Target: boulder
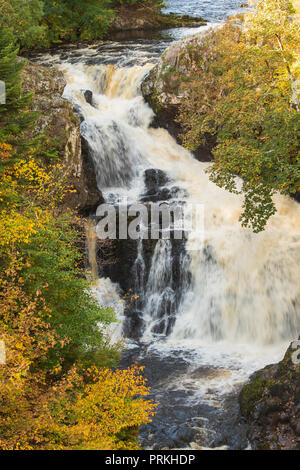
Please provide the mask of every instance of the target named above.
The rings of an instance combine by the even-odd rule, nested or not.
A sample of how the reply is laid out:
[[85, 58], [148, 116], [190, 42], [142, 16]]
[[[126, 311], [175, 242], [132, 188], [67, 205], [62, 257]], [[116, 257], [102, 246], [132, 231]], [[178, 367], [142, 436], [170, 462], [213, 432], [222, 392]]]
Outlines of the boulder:
[[93, 92], [89, 90], [86, 90], [84, 93], [84, 95], [86, 102], [92, 106], [93, 104]]

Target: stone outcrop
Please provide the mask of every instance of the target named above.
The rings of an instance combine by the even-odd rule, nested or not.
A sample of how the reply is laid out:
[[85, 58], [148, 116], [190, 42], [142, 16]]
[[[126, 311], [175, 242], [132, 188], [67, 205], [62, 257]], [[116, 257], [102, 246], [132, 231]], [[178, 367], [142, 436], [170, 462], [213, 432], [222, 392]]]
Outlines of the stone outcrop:
[[69, 194], [64, 200], [63, 204], [84, 214], [92, 213], [102, 201], [102, 196], [97, 187], [93, 165], [88, 153], [82, 150], [80, 131], [80, 122], [70, 103], [61, 97], [66, 85], [63, 73], [54, 68], [43, 67], [28, 61], [23, 71], [23, 92], [28, 93], [34, 93], [30, 110], [37, 111], [39, 115], [33, 129], [26, 136], [29, 141], [34, 138], [41, 135], [39, 147], [39, 153], [44, 159], [46, 164], [51, 162], [52, 157], [58, 158], [64, 162], [69, 183], [76, 191]]
[[[156, 113], [156, 120], [153, 125], [166, 128], [179, 144], [182, 144], [181, 133], [182, 135], [182, 129], [180, 125], [176, 120], [182, 100], [189, 98], [189, 89], [186, 85], [189, 77], [196, 66], [195, 62], [197, 59], [195, 52], [197, 45], [201, 40], [204, 33], [202, 32], [195, 35], [173, 43], [164, 53], [157, 64], [149, 73], [146, 77], [142, 85], [142, 92], [145, 99]], [[211, 150], [215, 143], [212, 137], [207, 136], [207, 144], [198, 148], [194, 153], [196, 158], [202, 161], [210, 161], [212, 158]]]
[[277, 364], [270, 365], [259, 371], [254, 374], [247, 385], [242, 389], [239, 400], [242, 414], [246, 417], [249, 425], [248, 434], [248, 438], [253, 449], [258, 450], [300, 450], [300, 365], [299, 361], [300, 355], [300, 350], [296, 348], [296, 344], [292, 343], [288, 349], [282, 361]]

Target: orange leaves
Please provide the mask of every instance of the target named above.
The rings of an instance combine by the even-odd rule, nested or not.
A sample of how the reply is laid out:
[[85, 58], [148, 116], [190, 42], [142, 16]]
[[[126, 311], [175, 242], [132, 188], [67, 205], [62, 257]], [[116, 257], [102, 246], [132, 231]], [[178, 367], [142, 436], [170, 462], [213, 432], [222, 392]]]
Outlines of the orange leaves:
[[[150, 422], [156, 406], [150, 401], [146, 401], [141, 397], [149, 393], [141, 374], [142, 368], [134, 366], [123, 371], [112, 371], [108, 369], [98, 370], [94, 368], [89, 373], [92, 383], [84, 384], [83, 379], [74, 366], [65, 377], [46, 390], [41, 387], [43, 380], [35, 381], [27, 377], [27, 384], [24, 376], [22, 387], [16, 387], [16, 382], [25, 374], [16, 372], [10, 387], [7, 391], [9, 399], [4, 407], [0, 400], [1, 415], [6, 418], [0, 419], [0, 427], [2, 438], [0, 446], [7, 449], [49, 449], [53, 450], [66, 449], [89, 449], [97, 450], [120, 449], [139, 449], [136, 440], [137, 429], [142, 423]], [[20, 404], [18, 416], [17, 416], [17, 400]], [[9, 410], [10, 416], [6, 416]]]
[[[74, 245], [78, 233], [71, 226], [75, 218], [70, 212], [58, 217], [59, 206], [69, 189], [66, 185], [67, 176], [66, 169], [60, 164], [55, 164], [48, 168], [40, 161], [28, 157], [18, 161], [12, 160], [3, 167], [0, 186], [0, 255], [3, 267], [0, 277], [0, 340], [5, 343], [6, 363], [0, 365], [0, 448], [5, 450], [26, 449], [137, 449], [137, 431], [139, 426], [150, 421], [156, 406], [150, 401], [143, 398], [150, 392], [141, 373], [143, 369], [135, 366], [126, 370], [116, 371], [92, 367], [83, 374], [82, 369], [87, 351], [96, 351], [94, 364], [112, 364], [113, 349], [106, 349], [97, 326], [101, 317], [108, 324], [112, 315], [88, 300], [87, 284], [77, 278], [81, 271], [72, 265], [80, 259]], [[9, 159], [12, 149], [5, 144], [0, 144], [1, 159]], [[73, 291], [81, 300], [73, 303]]]
[[42, 388], [46, 382], [46, 372], [41, 370], [37, 373], [33, 371], [37, 362], [46, 357], [50, 344], [56, 343], [55, 332], [51, 331], [47, 323], [41, 318], [47, 316], [47, 309], [42, 298], [38, 299], [31, 299], [24, 293], [18, 271], [19, 263], [11, 264], [10, 268], [0, 275], [0, 322], [1, 340], [5, 343], [6, 355], [6, 363], [0, 367], [0, 448], [5, 449], [31, 449], [30, 440], [34, 431], [33, 426]]

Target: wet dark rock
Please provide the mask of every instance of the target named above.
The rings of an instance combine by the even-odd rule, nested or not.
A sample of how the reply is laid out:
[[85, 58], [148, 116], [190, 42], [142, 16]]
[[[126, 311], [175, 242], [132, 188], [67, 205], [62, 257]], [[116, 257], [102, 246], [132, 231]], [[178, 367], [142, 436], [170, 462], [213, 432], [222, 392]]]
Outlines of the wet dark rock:
[[279, 421], [282, 423], [288, 423], [290, 421], [290, 417], [291, 417], [289, 413], [286, 413], [284, 412], [279, 415]]
[[299, 204], [300, 202], [300, 193], [298, 190], [296, 193], [291, 195], [291, 197], [297, 201]]
[[270, 387], [270, 394], [274, 397], [283, 397], [284, 394], [286, 389], [284, 385], [285, 384], [280, 383], [276, 383]]
[[173, 199], [178, 198], [183, 196], [183, 192], [180, 188], [173, 186], [175, 187], [167, 188], [162, 188], [158, 191], [156, 192], [152, 192], [150, 191], [145, 194], [141, 197], [141, 201], [144, 202], [153, 202], [168, 201]]
[[193, 428], [182, 424], [178, 426], [174, 426], [169, 429], [169, 435], [173, 442], [173, 446], [183, 447], [194, 440], [197, 434], [197, 431]]
[[141, 202], [152, 202], [167, 201], [178, 198], [183, 198], [186, 194], [183, 190], [178, 187], [174, 186], [169, 186], [172, 182], [168, 177], [162, 170], [156, 169], [147, 169], [144, 174], [144, 180], [146, 188], [146, 192], [144, 194], [141, 198]]
[[[109, 277], [113, 282], [117, 282], [120, 286], [123, 294], [128, 296], [128, 301], [126, 304], [126, 319], [124, 323], [124, 332], [127, 337], [137, 339], [141, 336], [144, 330], [143, 308], [145, 304], [147, 292], [147, 284], [153, 256], [157, 240], [142, 240], [143, 249], [144, 275], [141, 274], [136, 263], [138, 251], [138, 240], [129, 240], [116, 240], [113, 247], [112, 258], [117, 262], [108, 263], [102, 268], [104, 276]], [[162, 296], [157, 322], [152, 333], [160, 334], [165, 330], [167, 335], [171, 332], [175, 321], [175, 317], [180, 299], [183, 294], [178, 288], [181, 282], [181, 259], [182, 255], [185, 251], [185, 240], [172, 240], [172, 266], [170, 274], [170, 279], [165, 281], [168, 283], [168, 289], [172, 295], [165, 298]]]
[[89, 90], [86, 90], [84, 93], [84, 95], [86, 102], [92, 106], [93, 104], [93, 92]]
[[149, 30], [151, 31], [179, 27], [198, 27], [207, 23], [203, 18], [186, 15], [168, 14], [164, 14], [157, 10], [142, 8], [138, 8], [135, 6], [124, 5], [119, 8], [111, 23], [109, 33], [110, 37], [112, 33], [132, 31], [145, 31]]
[[82, 163], [82, 167], [84, 182], [84, 187], [82, 190], [82, 204], [80, 208], [80, 212], [84, 215], [95, 214], [97, 208], [100, 204], [104, 203], [104, 199], [102, 194], [98, 187], [96, 178], [96, 174], [93, 160], [90, 155], [87, 143], [83, 137], [81, 137], [82, 158], [81, 159]]
[[74, 105], [73, 108], [74, 113], [78, 116], [80, 122], [81, 124], [84, 120], [84, 117], [81, 111], [79, 106], [78, 105]]
[[239, 398], [240, 405], [242, 414], [245, 416], [249, 425], [248, 437], [253, 449], [264, 450], [290, 450], [295, 449], [300, 450], [300, 443], [298, 439], [300, 428], [300, 408], [298, 404], [298, 393], [300, 385], [300, 366], [294, 359], [295, 350], [293, 345], [291, 344], [281, 362], [277, 364], [271, 365], [256, 373], [250, 378], [250, 383], [243, 388]]
[[166, 185], [170, 182], [170, 180], [166, 173], [159, 169], [146, 169], [144, 173], [144, 181], [148, 191], [155, 192], [156, 192], [162, 187]]
[[[108, 261], [103, 267], [103, 275], [110, 278], [114, 282], [119, 284], [122, 292], [129, 300], [126, 304], [126, 319], [124, 323], [124, 334], [130, 338], [139, 339], [144, 331], [145, 323], [143, 318], [145, 305], [148, 298], [148, 281], [151, 269], [153, 257], [158, 240], [151, 237], [151, 230], [153, 226], [153, 220], [151, 220], [151, 204], [145, 204], [148, 210], [148, 229], [143, 234], [143, 240], [135, 240], [131, 238], [115, 240], [112, 247], [112, 262]], [[185, 247], [186, 241], [184, 237], [176, 240], [174, 228], [174, 212], [168, 221], [168, 229], [163, 230], [163, 218], [161, 213], [157, 220], [158, 238], [162, 239], [166, 232], [170, 239], [165, 242], [171, 244], [171, 268], [161, 287], [161, 292], [159, 306], [156, 312], [156, 321], [152, 331], [156, 335], [162, 334], [169, 335], [175, 323], [176, 313], [181, 299], [185, 292], [184, 288], [178, 289], [182, 284], [182, 259], [186, 251]], [[141, 199], [142, 203], [159, 201], [163, 203], [179, 195], [181, 190], [176, 187], [163, 187], [171, 182], [170, 178], [161, 170], [157, 169], [147, 169], [144, 174], [144, 180], [146, 188], [146, 193]], [[126, 209], [116, 206], [117, 216], [117, 235], [119, 232], [119, 211]], [[127, 226], [136, 218], [127, 216]], [[189, 285], [191, 281], [191, 275], [187, 274], [186, 284]], [[181, 204], [183, 201], [171, 201], [170, 204]]]

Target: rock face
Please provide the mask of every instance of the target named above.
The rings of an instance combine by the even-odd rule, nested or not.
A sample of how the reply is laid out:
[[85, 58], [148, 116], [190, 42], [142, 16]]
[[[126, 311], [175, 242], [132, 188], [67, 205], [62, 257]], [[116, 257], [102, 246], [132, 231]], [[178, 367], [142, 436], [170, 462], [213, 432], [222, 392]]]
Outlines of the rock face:
[[[188, 78], [195, 67], [195, 56], [194, 52], [205, 33], [198, 33], [198, 34], [173, 43], [165, 52], [160, 59], [158, 63], [149, 73], [146, 77], [142, 85], [142, 92], [145, 99], [156, 113], [157, 118], [154, 125], [166, 128], [181, 145], [182, 141], [180, 135], [183, 131], [180, 125], [176, 120], [182, 99], [189, 97], [187, 84]], [[215, 142], [210, 136], [207, 136], [207, 144], [197, 149], [194, 153], [196, 158], [201, 161], [210, 161], [212, 158], [211, 150]]]
[[71, 104], [61, 97], [66, 85], [62, 72], [55, 69], [41, 66], [28, 62], [23, 71], [23, 92], [28, 93], [34, 92], [31, 109], [40, 113], [33, 130], [28, 133], [27, 138], [29, 140], [42, 134], [40, 144], [39, 153], [44, 159], [46, 164], [50, 162], [53, 156], [62, 160], [65, 164], [69, 184], [77, 191], [65, 197], [63, 204], [84, 214], [92, 213], [103, 200], [101, 193], [97, 187], [93, 164], [87, 153], [82, 150], [79, 119], [73, 110]]
[[258, 450], [300, 450], [300, 364], [296, 357], [300, 358], [300, 350], [295, 350], [295, 346], [292, 342], [283, 359], [280, 363], [268, 366], [254, 374], [249, 384], [242, 389], [239, 400], [242, 414], [246, 417], [249, 425], [248, 434], [248, 438], [253, 449]]

